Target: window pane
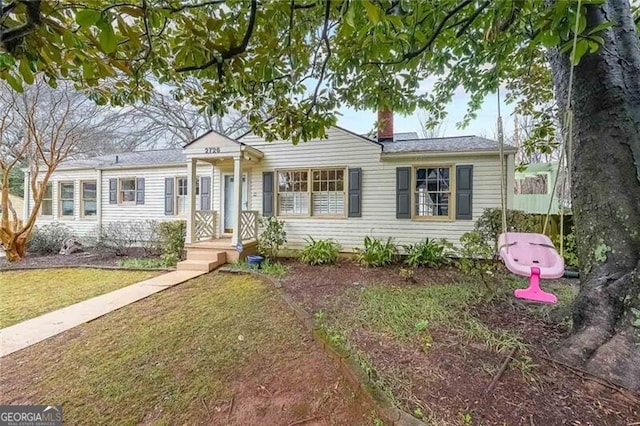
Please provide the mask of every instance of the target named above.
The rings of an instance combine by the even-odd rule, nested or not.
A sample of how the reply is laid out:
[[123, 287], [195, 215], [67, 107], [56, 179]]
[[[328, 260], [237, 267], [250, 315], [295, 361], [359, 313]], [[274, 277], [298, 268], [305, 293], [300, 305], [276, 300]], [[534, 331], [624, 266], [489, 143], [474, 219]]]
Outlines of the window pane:
[[124, 179], [126, 180], [121, 180], [121, 190], [125, 191], [128, 190], [135, 190], [135, 180], [133, 179]]
[[48, 199], [52, 199], [52, 184], [50, 183], [48, 183], [45, 188], [44, 194], [43, 198]]
[[73, 199], [74, 195], [74, 184], [72, 183], [62, 183], [60, 186], [61, 193], [60, 196], [61, 199]]
[[73, 216], [74, 210], [74, 204], [73, 200], [63, 200], [61, 203], [62, 216]]
[[448, 216], [450, 203], [450, 169], [447, 167], [438, 168], [434, 167], [431, 168], [419, 168], [415, 169], [416, 182], [414, 196], [414, 212], [416, 216]]
[[53, 204], [51, 199], [47, 199], [49, 200], [43, 200], [41, 206], [41, 214], [44, 215], [51, 216], [52, 214], [52, 204]]
[[82, 185], [82, 198], [86, 200], [89, 199], [95, 199], [97, 194], [96, 189], [96, 183], [94, 182], [83, 182]]
[[97, 214], [97, 205], [96, 201], [89, 201], [85, 200], [84, 202], [83, 213], [84, 216], [96, 216]]
[[127, 202], [131, 202], [135, 201], [135, 191], [122, 191], [122, 201]]

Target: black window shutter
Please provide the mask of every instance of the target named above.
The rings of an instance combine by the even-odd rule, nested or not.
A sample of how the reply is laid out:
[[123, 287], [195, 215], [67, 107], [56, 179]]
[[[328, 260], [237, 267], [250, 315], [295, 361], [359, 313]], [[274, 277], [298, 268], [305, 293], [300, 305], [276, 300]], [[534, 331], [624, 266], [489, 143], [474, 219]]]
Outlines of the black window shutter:
[[456, 220], [473, 220], [472, 210], [473, 174], [473, 165], [460, 165], [456, 167]]
[[117, 204], [117, 179], [115, 178], [110, 178], [109, 181], [109, 204]]
[[145, 202], [145, 179], [143, 178], [136, 178], [136, 204], [144, 204]]
[[174, 215], [174, 178], [165, 178], [165, 186], [164, 197], [165, 201], [164, 205], [165, 215]]
[[200, 183], [200, 209], [204, 211], [211, 210], [211, 177], [203, 176]]
[[411, 219], [411, 194], [410, 190], [411, 182], [411, 167], [398, 167], [396, 170], [396, 218], [401, 219]]
[[274, 215], [274, 172], [263, 172], [263, 209], [262, 213], [263, 217], [269, 217]]
[[348, 217], [361, 217], [362, 215], [362, 168], [348, 168]]

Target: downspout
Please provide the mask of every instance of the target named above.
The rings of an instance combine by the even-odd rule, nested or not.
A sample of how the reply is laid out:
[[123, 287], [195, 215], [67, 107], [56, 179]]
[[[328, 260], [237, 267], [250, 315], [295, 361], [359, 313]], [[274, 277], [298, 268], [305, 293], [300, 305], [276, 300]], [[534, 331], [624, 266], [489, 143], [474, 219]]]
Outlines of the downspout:
[[102, 232], [102, 185], [103, 187], [102, 178], [102, 174], [103, 174], [101, 169], [97, 169], [97, 173], [96, 196], [96, 214], [97, 228], [98, 230], [96, 238], [99, 243], [101, 238]]

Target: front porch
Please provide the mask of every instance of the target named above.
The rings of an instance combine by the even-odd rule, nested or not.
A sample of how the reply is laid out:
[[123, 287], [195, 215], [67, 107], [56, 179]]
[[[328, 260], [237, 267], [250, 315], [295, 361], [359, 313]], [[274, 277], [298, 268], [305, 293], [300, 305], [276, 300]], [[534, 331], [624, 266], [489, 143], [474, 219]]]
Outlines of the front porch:
[[[214, 132], [210, 132], [186, 146], [184, 150], [187, 160], [187, 204], [186, 208], [187, 226], [185, 244], [188, 259], [178, 265], [178, 269], [201, 270], [212, 270], [225, 263], [243, 258], [256, 252], [259, 212], [251, 209], [248, 191], [248, 172], [264, 157], [260, 151]], [[197, 165], [204, 162], [212, 165], [213, 172], [208, 185], [197, 187], [198, 182]], [[196, 203], [198, 196], [201, 203]]]

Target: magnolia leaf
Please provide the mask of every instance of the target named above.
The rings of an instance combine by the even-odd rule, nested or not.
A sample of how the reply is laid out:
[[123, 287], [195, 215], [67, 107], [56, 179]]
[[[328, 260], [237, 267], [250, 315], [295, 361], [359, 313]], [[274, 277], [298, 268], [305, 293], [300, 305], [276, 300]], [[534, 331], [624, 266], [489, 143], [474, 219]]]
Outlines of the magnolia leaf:
[[23, 88], [22, 82], [11, 74], [7, 73], [4, 78], [11, 87], [17, 92], [22, 93], [24, 89]]
[[380, 20], [380, 9], [375, 5], [368, 0], [364, 0], [362, 3], [364, 7], [366, 10], [367, 15], [370, 21], [371, 21], [375, 24], [379, 22]]
[[25, 58], [20, 61], [19, 68], [20, 74], [21, 74], [24, 80], [27, 84], [33, 84], [34, 80], [34, 75], [30, 67], [28, 62]]
[[100, 10], [84, 9], [80, 10], [76, 13], [76, 23], [82, 27], [89, 27], [97, 23], [101, 17], [102, 14]]
[[101, 25], [100, 30], [99, 39], [102, 50], [106, 53], [112, 53], [116, 50], [117, 46], [117, 42], [115, 34], [111, 25], [108, 23], [104, 25]]
[[570, 57], [571, 62], [574, 66], [579, 64], [582, 58], [589, 50], [589, 44], [588, 40], [582, 39], [578, 40], [575, 46], [575, 50], [572, 51]]

